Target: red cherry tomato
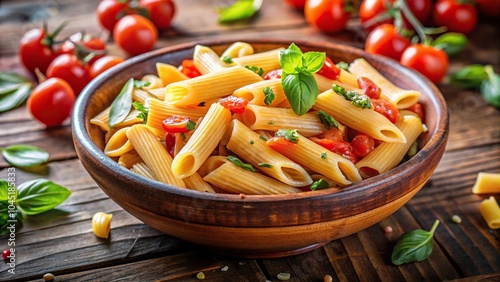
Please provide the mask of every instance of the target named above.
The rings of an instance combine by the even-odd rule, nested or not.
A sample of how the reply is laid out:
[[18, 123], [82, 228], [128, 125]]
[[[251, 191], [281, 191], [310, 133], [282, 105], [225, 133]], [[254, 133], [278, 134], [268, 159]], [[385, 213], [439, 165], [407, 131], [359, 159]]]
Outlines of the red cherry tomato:
[[478, 13], [491, 17], [500, 17], [500, 1], [496, 0], [475, 0], [476, 6]]
[[228, 109], [234, 113], [239, 114], [240, 114], [244, 113], [247, 103], [248, 105], [248, 100], [244, 98], [233, 96], [232, 95], [227, 97], [220, 100], [219, 103], [227, 109]]
[[316, 136], [312, 137], [311, 136], [311, 141], [313, 138], [320, 139], [326, 139], [338, 141], [342, 141], [344, 140], [342, 131], [336, 128], [332, 128]]
[[133, 12], [129, 5], [128, 1], [112, 0], [103, 0], [99, 2], [97, 9], [97, 13], [98, 21], [102, 27], [109, 31], [113, 31], [115, 24], [124, 16]]
[[364, 91], [364, 94], [373, 99], [378, 99], [380, 96], [381, 90], [373, 81], [366, 77], [360, 77], [357, 79], [358, 87]]
[[81, 91], [88, 83], [91, 79], [90, 77], [88, 65], [82, 63], [75, 55], [69, 54], [62, 54], [52, 61], [47, 70], [46, 74], [48, 78], [57, 77], [62, 79], [69, 83], [74, 92], [77, 96]]
[[336, 66], [331, 60], [330, 58], [326, 57], [325, 61], [322, 67], [317, 73], [318, 74], [333, 80], [337, 80], [340, 77], [341, 69]]
[[285, 152], [289, 149], [286, 148], [290, 148], [297, 145], [296, 143], [290, 141], [283, 137], [276, 137], [276, 136], [271, 138], [266, 141], [266, 145], [272, 149], [278, 152]]
[[371, 137], [365, 134], [359, 133], [351, 140], [351, 145], [353, 153], [358, 157], [362, 158], [366, 156], [372, 151], [375, 149], [375, 143], [374, 138]]
[[90, 66], [89, 72], [91, 79], [93, 79], [106, 70], [124, 61], [125, 60], [121, 58], [116, 56], [105, 56], [101, 58], [100, 58], [94, 62], [95, 63]]
[[398, 120], [400, 116], [399, 112], [395, 105], [394, 105], [388, 101], [381, 99], [371, 99], [372, 104], [375, 111], [381, 114], [391, 121], [392, 123], [396, 123]]
[[267, 80], [281, 78], [282, 74], [282, 69], [277, 69], [269, 72], [264, 76], [264, 79]]
[[474, 6], [472, 1], [468, 2], [464, 1], [452, 0], [438, 0], [434, 7], [433, 15], [434, 23], [439, 26], [443, 26], [447, 27], [448, 31], [453, 32], [457, 32], [466, 34], [471, 32], [477, 24], [477, 12]]
[[382, 55], [399, 61], [404, 50], [411, 44], [409, 39], [401, 35], [397, 30], [392, 24], [383, 24], [373, 29], [369, 34], [365, 42], [365, 50], [369, 53]]
[[201, 75], [201, 74], [194, 64], [193, 60], [185, 59], [187, 60], [183, 60], [181, 64], [180, 71], [185, 75], [190, 78], [193, 78]]
[[49, 65], [61, 52], [60, 45], [54, 46], [52, 42], [56, 34], [48, 34], [42, 29], [36, 28], [30, 30], [24, 34], [20, 41], [19, 50], [20, 61], [26, 69], [33, 73], [37, 67], [42, 73], [45, 73]]
[[158, 31], [151, 21], [139, 15], [127, 15], [118, 21], [113, 30], [113, 36], [115, 43], [125, 51], [131, 55], [138, 55], [152, 50], [155, 45], [158, 38]]
[[306, 2], [306, 0], [284, 0], [285, 3], [292, 7], [296, 9], [304, 9]]
[[407, 110], [411, 111], [417, 114], [424, 124], [425, 122], [425, 116], [422, 105], [419, 103], [417, 103], [406, 109]]
[[67, 82], [59, 78], [50, 78], [39, 84], [32, 92], [27, 101], [27, 107], [32, 116], [39, 121], [49, 127], [61, 125], [66, 118], [70, 115], [75, 99], [75, 93]]
[[169, 154], [172, 158], [174, 158], [175, 148], [175, 133], [168, 133], [167, 131], [165, 138], [165, 146]]
[[173, 116], [166, 118], [162, 123], [162, 128], [168, 133], [186, 133], [194, 129], [194, 127], [195, 123], [193, 122], [191, 118], [184, 116]]
[[106, 45], [102, 39], [94, 37], [88, 34], [83, 34], [81, 31], [70, 36], [69, 40], [67, 40], [63, 43], [61, 48], [63, 53], [76, 54], [78, 58], [82, 59], [87, 56], [94, 52], [94, 56], [87, 63], [91, 65], [98, 59], [105, 56]]
[[[394, 20], [388, 13], [388, 12], [392, 7], [395, 1], [396, 0], [363, 0], [360, 5], [359, 11], [359, 15], [362, 23], [368, 30], [371, 30], [377, 26], [387, 23], [393, 24]], [[409, 8], [414, 15], [421, 23], [425, 24], [430, 16], [432, 11], [432, 0], [412, 0], [406, 2]], [[410, 28], [411, 26], [403, 15], [404, 22], [402, 27]], [[377, 17], [387, 16], [382, 20], [377, 20]], [[366, 25], [370, 22], [370, 25]]]
[[304, 9], [305, 17], [308, 23], [327, 33], [333, 33], [341, 31], [346, 28], [347, 22], [350, 18], [353, 7], [349, 1], [339, 0], [307, 0]]
[[5, 261], [11, 254], [11, 253], [10, 249], [7, 249], [3, 251], [2, 253], [2, 257]]
[[359, 160], [358, 159], [354, 153], [352, 148], [349, 142], [326, 139], [319, 139], [315, 140], [312, 141], [314, 141], [325, 148], [332, 152], [341, 156], [349, 160], [354, 163], [355, 163]]
[[448, 58], [446, 54], [443, 50], [435, 48], [431, 46], [419, 44], [414, 44], [407, 48], [403, 53], [399, 62], [403, 65], [414, 69], [418, 71], [431, 80], [433, 83], [438, 84], [446, 74], [448, 69], [449, 62]]
[[169, 27], [173, 18], [175, 14], [175, 7], [174, 3], [170, 0], [139, 0], [139, 6], [147, 9], [149, 14], [149, 18], [155, 26], [159, 29], [164, 29]]

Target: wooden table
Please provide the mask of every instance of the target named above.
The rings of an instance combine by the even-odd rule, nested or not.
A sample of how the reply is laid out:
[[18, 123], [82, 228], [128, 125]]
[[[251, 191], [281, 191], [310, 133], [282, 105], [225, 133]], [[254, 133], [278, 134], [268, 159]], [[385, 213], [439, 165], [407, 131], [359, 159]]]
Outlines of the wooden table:
[[[479, 213], [478, 205], [487, 195], [473, 195], [471, 190], [478, 172], [500, 172], [500, 111], [487, 105], [477, 92], [460, 90], [444, 83], [439, 86], [448, 104], [451, 124], [447, 150], [440, 164], [428, 184], [409, 202], [395, 213], [374, 226], [305, 254], [279, 259], [245, 259], [226, 257], [161, 233], [146, 225], [124, 211], [107, 197], [84, 170], [74, 151], [69, 120], [63, 127], [48, 129], [31, 119], [25, 106], [0, 115], [0, 148], [15, 144], [31, 144], [45, 149], [51, 154], [47, 172], [43, 176], [16, 169], [16, 181], [18, 185], [26, 180], [43, 177], [65, 186], [73, 192], [69, 199], [55, 210], [27, 218], [15, 234], [16, 246], [15, 275], [8, 273], [9, 265], [0, 262], [0, 281], [40, 281], [46, 272], [56, 274], [56, 281], [195, 281], [197, 272], [204, 272], [207, 281], [277, 281], [277, 273], [291, 273], [290, 281], [322, 281], [326, 274], [332, 275], [334, 281], [437, 281], [441, 280], [488, 281], [500, 279], [500, 230], [490, 230]], [[172, 28], [162, 32], [157, 48], [190, 41], [218, 38], [266, 38], [305, 39], [340, 42], [362, 48], [365, 35], [355, 17], [349, 24], [348, 30], [333, 36], [326, 35], [308, 26], [301, 13], [288, 7], [281, 1], [265, 1], [259, 14], [250, 21], [229, 26], [219, 26], [213, 6], [224, 1], [176, 0], [177, 12]], [[98, 26], [95, 14], [97, 1], [60, 0], [56, 1], [4, 1], [1, 9], [14, 6], [29, 5], [11, 13], [12, 17], [2, 22], [0, 29], [0, 70], [27, 74], [18, 63], [16, 52], [18, 43], [23, 33], [35, 26], [41, 26], [41, 22], [30, 18], [36, 11], [37, 17], [50, 15], [48, 22], [52, 29], [67, 18], [71, 22], [62, 35], [68, 35], [84, 29], [93, 34], [109, 38]], [[470, 63], [493, 64], [498, 73], [500, 66], [500, 29], [483, 20], [471, 35], [466, 50], [451, 60], [450, 72]], [[402, 233], [418, 228], [429, 229], [436, 218], [442, 221], [435, 234], [434, 252], [424, 262], [395, 266], [390, 263], [390, 254], [395, 241]], [[114, 214], [110, 240], [102, 240], [93, 235], [90, 219], [98, 210]], [[0, 177], [5, 179], [9, 165], [0, 157]], [[109, 39], [109, 53], [125, 56]], [[456, 214], [462, 218], [462, 224], [453, 223], [451, 217]], [[7, 238], [0, 238], [0, 249], [7, 248]], [[384, 233], [385, 226], [393, 226], [393, 233]]]

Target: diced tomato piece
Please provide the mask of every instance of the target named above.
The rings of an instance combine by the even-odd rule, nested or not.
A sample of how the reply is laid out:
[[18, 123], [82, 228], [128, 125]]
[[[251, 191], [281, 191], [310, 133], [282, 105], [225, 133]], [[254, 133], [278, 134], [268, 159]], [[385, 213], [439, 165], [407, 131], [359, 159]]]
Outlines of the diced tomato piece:
[[380, 97], [381, 90], [373, 81], [366, 77], [360, 77], [357, 79], [358, 87], [363, 90], [364, 94], [371, 98], [372, 99], [379, 99]]
[[394, 105], [388, 101], [381, 99], [373, 99], [371, 100], [374, 110], [377, 112], [383, 115], [387, 118], [393, 123], [397, 122], [400, 116], [399, 112], [395, 105]]
[[172, 158], [174, 158], [175, 144], [175, 134], [173, 133], [168, 133], [167, 131], [165, 138], [165, 146], [169, 154]]
[[424, 112], [421, 104], [419, 103], [417, 103], [413, 105], [410, 107], [406, 109], [415, 113], [419, 116], [423, 123], [425, 122], [424, 118], [425, 118]]
[[162, 123], [162, 127], [166, 132], [171, 133], [185, 133], [193, 129], [195, 124], [192, 120], [191, 118], [184, 116], [173, 116], [166, 118]]
[[335, 80], [336, 80], [340, 77], [341, 69], [336, 66], [327, 56], [322, 67], [317, 73], [318, 74], [330, 79]]
[[326, 139], [338, 141], [344, 141], [342, 131], [337, 128], [334, 128], [334, 127], [314, 137], [318, 139]]
[[359, 133], [352, 139], [351, 144], [351, 146], [354, 154], [358, 157], [364, 157], [369, 154], [369, 153], [375, 149], [375, 143], [374, 138], [371, 137], [365, 134]]
[[227, 97], [220, 100], [219, 103], [227, 109], [228, 109], [234, 113], [239, 114], [243, 114], [248, 103], [248, 100], [244, 98], [240, 97], [232, 96], [232, 95]]
[[351, 146], [349, 142], [326, 139], [310, 138], [313, 141], [327, 149], [349, 160], [354, 163], [355, 163], [359, 160], [358, 159], [355, 154], [354, 154]]
[[187, 60], [183, 60], [181, 66], [180, 71], [185, 75], [190, 78], [193, 78], [201, 75], [201, 74], [194, 64], [194, 61], [189, 59], [185, 59]]
[[272, 149], [278, 152], [284, 152], [289, 148], [293, 146], [296, 146], [297, 144], [290, 141], [283, 137], [278, 137], [276, 136], [271, 138], [266, 141], [266, 145], [270, 147]]
[[282, 69], [275, 69], [277, 70], [273, 70], [267, 73], [264, 77], [265, 80], [275, 79], [277, 78], [281, 78], [282, 74]]

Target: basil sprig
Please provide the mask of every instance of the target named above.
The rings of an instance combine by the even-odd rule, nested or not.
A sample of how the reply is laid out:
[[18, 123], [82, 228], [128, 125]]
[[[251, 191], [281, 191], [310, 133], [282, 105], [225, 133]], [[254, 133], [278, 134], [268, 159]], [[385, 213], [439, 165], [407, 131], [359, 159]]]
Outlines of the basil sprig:
[[371, 101], [368, 96], [364, 95], [361, 95], [354, 91], [347, 91], [342, 87], [336, 84], [333, 84], [332, 89], [336, 94], [340, 95], [346, 99], [346, 100], [351, 101], [351, 104], [357, 107], [364, 109], [371, 109], [372, 105]]
[[304, 53], [293, 42], [288, 48], [279, 52], [279, 60], [282, 70], [281, 84], [287, 98], [293, 111], [300, 116], [308, 112], [312, 107], [316, 100], [318, 93], [318, 86], [313, 74], [320, 70], [324, 63], [326, 56], [325, 52], [308, 52]]
[[421, 229], [417, 229], [404, 234], [399, 238], [393, 250], [391, 258], [392, 263], [396, 265], [400, 265], [406, 263], [417, 261], [422, 261], [427, 259], [432, 252], [433, 248], [433, 235], [439, 223], [439, 220], [436, 220], [433, 225], [430, 231], [426, 231]]
[[31, 93], [33, 89], [33, 83], [27, 78], [23, 76], [16, 74], [12, 73], [0, 72], [0, 113], [8, 111], [17, 107], [24, 103]]
[[257, 172], [257, 169], [256, 169], [250, 164], [243, 163], [239, 158], [232, 156], [227, 156], [227, 159], [233, 163], [235, 165], [249, 171], [256, 172]]
[[500, 108], [500, 75], [494, 72], [493, 66], [489, 65], [484, 66], [477, 64], [467, 66], [460, 70], [450, 75], [449, 80], [450, 84], [461, 88], [470, 89], [479, 89], [482, 96], [487, 103], [495, 107]]
[[219, 23], [227, 24], [235, 21], [244, 19], [249, 18], [255, 14], [260, 8], [262, 4], [263, 0], [238, 0], [231, 5], [227, 7], [222, 8], [218, 8], [217, 10], [219, 14]]
[[142, 119], [144, 124], [148, 124], [147, 123], [149, 112], [149, 108], [148, 108], [141, 103], [137, 101], [134, 101], [132, 105], [139, 113], [137, 116], [137, 118], [141, 118]]
[[129, 113], [132, 107], [132, 98], [134, 86], [134, 79], [130, 78], [125, 84], [121, 90], [119, 94], [115, 99], [111, 105], [110, 110], [108, 122], [110, 128], [114, 127], [117, 124], [124, 120]]
[[12, 165], [18, 167], [31, 167], [39, 165], [44, 163], [48, 161], [49, 157], [49, 153], [42, 149], [38, 147], [29, 145], [14, 145], [4, 148], [0, 148], [2, 155], [7, 162]]

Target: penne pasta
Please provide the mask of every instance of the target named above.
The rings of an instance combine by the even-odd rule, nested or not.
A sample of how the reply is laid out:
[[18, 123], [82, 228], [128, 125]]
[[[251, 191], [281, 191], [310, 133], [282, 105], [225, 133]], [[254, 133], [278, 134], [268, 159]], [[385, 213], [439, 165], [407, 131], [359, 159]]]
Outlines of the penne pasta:
[[150, 75], [146, 75], [141, 78], [141, 81], [147, 82], [150, 84], [146, 86], [146, 85], [141, 88], [147, 90], [158, 88], [163, 86], [163, 82], [162, 81], [158, 76], [149, 74]]
[[258, 68], [262, 68], [264, 75], [273, 70], [278, 69], [282, 69], [279, 60], [279, 51], [283, 50], [283, 48], [279, 48], [272, 50], [268, 51], [245, 56], [238, 57], [233, 59], [233, 62], [237, 65], [242, 67], [249, 66], [249, 67], [254, 66]]
[[156, 69], [159, 77], [162, 83], [163, 88], [171, 83], [172, 83], [185, 80], [189, 78], [188, 77], [178, 70], [178, 68], [172, 65], [167, 64], [158, 62], [160, 63], [156, 63]]
[[195, 173], [183, 179], [188, 189], [195, 190], [202, 192], [211, 193], [216, 193], [214, 189], [201, 177], [199, 173], [195, 172]]
[[142, 162], [142, 160], [141, 158], [135, 149], [132, 150], [127, 152], [121, 155], [120, 156], [118, 160], [118, 164], [128, 169], [132, 168], [135, 164]]
[[234, 91], [232, 95], [238, 97], [244, 98], [248, 100], [250, 104], [263, 106], [266, 105], [266, 95], [264, 90], [267, 86], [273, 92], [274, 98], [268, 106], [274, 107], [286, 100], [286, 96], [282, 88], [281, 83], [281, 79], [271, 79], [269, 80], [265, 80], [244, 86]]
[[221, 54], [221, 59], [227, 56], [231, 58], [235, 58], [249, 55], [254, 54], [254, 50], [252, 46], [249, 44], [245, 42], [236, 42], [232, 44]]
[[185, 116], [189, 117], [194, 120], [196, 120], [204, 116], [208, 112], [209, 107], [199, 107], [197, 106], [193, 107], [189, 107], [175, 106], [156, 99], [152, 99], [148, 101], [149, 105], [149, 111], [147, 123], [148, 126], [161, 130], [162, 130], [162, 122], [167, 118], [176, 115], [181, 116]]
[[490, 229], [499, 229], [500, 227], [500, 208], [498, 204], [498, 203], [493, 196], [490, 196], [489, 198], [482, 201], [479, 208], [480, 212], [485, 220], [487, 224]]
[[130, 143], [126, 135], [126, 131], [130, 128], [126, 127], [116, 131], [110, 138], [107, 142], [104, 151], [105, 154], [110, 157], [118, 157], [123, 154], [132, 150], [134, 148], [133, 147]]
[[135, 164], [134, 164], [130, 170], [137, 174], [153, 180], [156, 180], [152, 172], [147, 165], [143, 162]]
[[476, 181], [471, 191], [475, 194], [496, 193], [500, 193], [500, 173], [493, 173], [479, 172], [477, 176]]
[[202, 75], [215, 72], [228, 67], [211, 48], [204, 46], [200, 45], [196, 45], [194, 49], [193, 62], [195, 66]]

